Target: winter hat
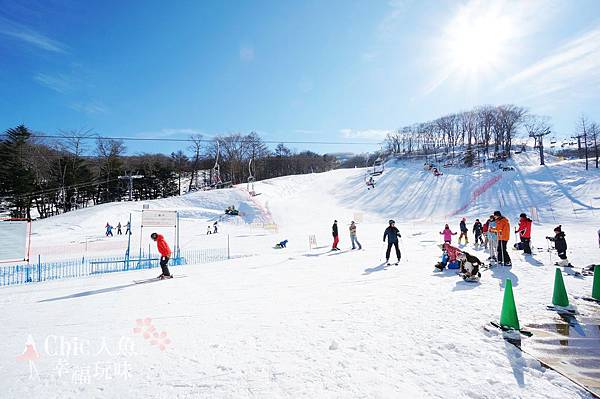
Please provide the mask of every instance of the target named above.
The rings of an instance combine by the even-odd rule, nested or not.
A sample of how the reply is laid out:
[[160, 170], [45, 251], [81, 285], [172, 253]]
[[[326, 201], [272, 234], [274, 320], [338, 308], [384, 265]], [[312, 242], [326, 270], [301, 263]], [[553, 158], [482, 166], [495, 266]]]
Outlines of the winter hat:
[[497, 210], [498, 211], [494, 211], [493, 215], [496, 216], [502, 216], [501, 212]]
[[445, 224], [445, 228], [449, 228], [449, 225], [447, 224]]
[[556, 232], [560, 232], [562, 231], [561, 226], [562, 225], [558, 225], [558, 226], [554, 228], [555, 233]]
[[152, 233], [151, 235], [151, 239], [157, 239], [158, 235], [157, 233]]
[[334, 220], [334, 223], [337, 223], [337, 220]]
[[466, 221], [466, 218], [464, 217], [463, 216], [462, 221]]
[[353, 221], [351, 221], [351, 224], [355, 224], [355, 222]]
[[476, 222], [479, 222], [479, 219], [476, 219]]
[[527, 217], [525, 213], [521, 213], [520, 216], [520, 218], [526, 218]]
[[389, 222], [390, 226], [392, 224], [395, 224], [395, 221], [390, 219]]

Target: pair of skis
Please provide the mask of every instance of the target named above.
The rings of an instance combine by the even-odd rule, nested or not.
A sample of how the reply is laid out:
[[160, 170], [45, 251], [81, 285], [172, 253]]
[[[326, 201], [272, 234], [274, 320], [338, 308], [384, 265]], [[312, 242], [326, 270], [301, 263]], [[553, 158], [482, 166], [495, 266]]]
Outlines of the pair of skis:
[[134, 280], [132, 281], [136, 284], [141, 284], [155, 282], [173, 279], [174, 278], [182, 278], [187, 276], [185, 275], [171, 275], [168, 277], [157, 277], [148, 279], [138, 280]]

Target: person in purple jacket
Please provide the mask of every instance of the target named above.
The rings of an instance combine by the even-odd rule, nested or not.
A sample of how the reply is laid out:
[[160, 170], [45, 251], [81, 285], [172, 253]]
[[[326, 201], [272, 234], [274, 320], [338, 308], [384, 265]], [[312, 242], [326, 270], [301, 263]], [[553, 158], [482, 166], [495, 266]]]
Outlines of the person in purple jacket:
[[457, 233], [456, 232], [452, 232], [448, 224], [445, 224], [445, 227], [443, 231], [439, 233], [441, 234], [439, 235], [443, 235], [444, 240], [444, 244], [445, 243], [451, 244], [452, 236], [453, 235], [457, 235]]

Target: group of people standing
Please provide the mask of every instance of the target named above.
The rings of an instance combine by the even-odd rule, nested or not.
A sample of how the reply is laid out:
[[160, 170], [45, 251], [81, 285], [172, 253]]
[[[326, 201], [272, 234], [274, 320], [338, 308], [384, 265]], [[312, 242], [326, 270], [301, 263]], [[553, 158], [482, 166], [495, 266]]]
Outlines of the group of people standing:
[[[352, 245], [352, 250], [355, 250], [358, 246], [358, 250], [362, 250], [362, 246], [357, 238], [357, 229], [355, 221], [351, 221], [349, 228], [349, 232]], [[338, 220], [334, 220], [332, 227], [332, 234], [333, 238], [332, 251], [339, 250], [341, 249], [338, 247], [339, 241]]]
[[[510, 238], [510, 223], [506, 217], [504, 217], [500, 211], [495, 211], [483, 224], [477, 218], [472, 228], [475, 238], [475, 246], [483, 247], [488, 249], [490, 255], [488, 260], [496, 262], [505, 266], [512, 266], [511, 258], [507, 250], [508, 242]], [[531, 254], [531, 250], [529, 245], [531, 234], [531, 220], [522, 212], [519, 227], [515, 232], [519, 233], [523, 245], [523, 249], [526, 254]], [[469, 230], [466, 223], [466, 218], [463, 218], [459, 224], [460, 234], [458, 241], [460, 246], [463, 237], [465, 245], [469, 243], [468, 236]], [[448, 224], [446, 224], [444, 230], [440, 232], [444, 239], [444, 243], [451, 244], [452, 236], [458, 234], [451, 230]]]
[[[386, 261], [388, 265], [392, 247], [394, 246], [398, 264], [400, 262], [401, 254], [399, 247], [398, 240], [401, 236], [398, 229], [395, 226], [395, 220], [389, 220], [388, 225], [383, 234], [383, 243], [387, 240]], [[357, 238], [357, 227], [355, 222], [351, 221], [349, 228], [349, 233], [352, 245], [352, 250], [356, 249], [361, 250], [362, 246]], [[332, 227], [333, 244], [331, 249], [332, 251], [341, 250], [338, 246], [339, 242], [338, 220], [334, 220]]]
[[[108, 221], [105, 226], [106, 232], [105, 230], [105, 234], [108, 238], [113, 236], [113, 232], [112, 231], [114, 228]], [[117, 231], [116, 235], [122, 235], [122, 226], [120, 222], [119, 221], [116, 227]], [[126, 226], [126, 230], [125, 234], [131, 234], [130, 222], [127, 222]]]
[[[484, 247], [489, 251], [489, 256], [488, 260], [506, 266], [512, 266], [511, 259], [507, 249], [511, 229], [509, 220], [499, 211], [495, 211], [483, 224], [477, 218], [472, 228], [475, 238], [475, 246]], [[532, 255], [531, 242], [531, 235], [533, 222], [525, 213], [521, 213], [519, 217], [519, 224], [513, 233], [518, 234], [519, 241], [513, 245], [516, 250], [522, 250], [525, 255]], [[560, 225], [554, 229], [555, 237], [546, 237], [549, 241], [553, 243], [560, 259], [557, 265], [562, 266], [571, 266], [566, 255], [567, 246], [565, 236]], [[463, 237], [465, 245], [469, 243], [468, 236], [469, 230], [466, 223], [466, 218], [463, 218], [459, 224], [460, 234], [458, 241], [460, 246]], [[457, 235], [457, 233], [452, 231], [447, 223], [444, 229], [440, 233], [443, 237], [445, 244], [452, 244], [452, 235]]]

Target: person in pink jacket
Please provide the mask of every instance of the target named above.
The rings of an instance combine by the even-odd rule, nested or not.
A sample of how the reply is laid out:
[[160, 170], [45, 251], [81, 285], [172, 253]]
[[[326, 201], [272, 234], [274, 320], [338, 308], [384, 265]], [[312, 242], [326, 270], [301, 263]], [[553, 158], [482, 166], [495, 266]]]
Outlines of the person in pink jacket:
[[445, 243], [451, 244], [452, 236], [453, 235], [457, 235], [457, 233], [456, 232], [452, 232], [448, 224], [446, 224], [444, 230], [439, 234], [443, 235], [444, 240], [444, 244]]

